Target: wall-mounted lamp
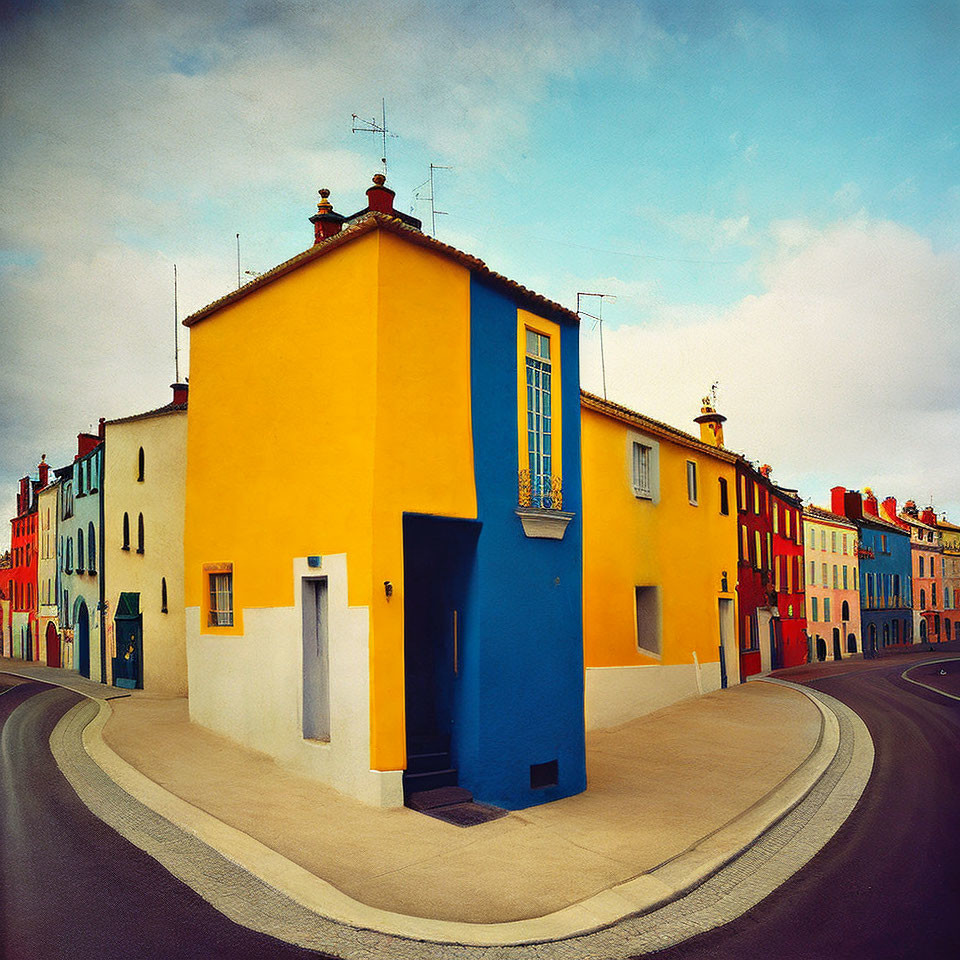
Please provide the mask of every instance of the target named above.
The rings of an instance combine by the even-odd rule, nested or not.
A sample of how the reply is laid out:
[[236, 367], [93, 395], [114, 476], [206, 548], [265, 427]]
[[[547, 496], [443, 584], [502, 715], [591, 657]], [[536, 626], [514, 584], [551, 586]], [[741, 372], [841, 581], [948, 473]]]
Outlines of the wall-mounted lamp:
[[391, 581], [385, 579], [384, 584], [385, 596], [389, 599], [393, 593], [393, 586]]
[[728, 587], [727, 570], [722, 571], [721, 584], [721, 592], [728, 592]]

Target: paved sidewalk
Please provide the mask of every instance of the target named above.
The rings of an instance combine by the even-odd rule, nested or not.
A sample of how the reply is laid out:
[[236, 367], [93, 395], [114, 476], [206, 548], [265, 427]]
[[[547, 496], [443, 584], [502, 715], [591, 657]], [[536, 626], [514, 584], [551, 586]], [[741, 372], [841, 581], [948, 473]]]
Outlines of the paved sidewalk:
[[189, 723], [186, 700], [139, 697], [110, 701], [113, 714], [102, 732], [107, 745], [152, 781], [276, 851], [363, 904], [406, 915], [476, 923], [502, 922], [541, 916], [579, 902], [669, 861], [739, 816], [772, 791], [807, 759], [821, 735], [821, 713], [809, 699], [794, 689], [767, 683], [754, 683], [677, 704], [615, 729], [588, 735], [588, 791], [578, 796], [521, 811], [490, 823], [462, 829], [405, 809], [381, 810], [364, 806], [317, 782], [284, 770], [267, 757]]

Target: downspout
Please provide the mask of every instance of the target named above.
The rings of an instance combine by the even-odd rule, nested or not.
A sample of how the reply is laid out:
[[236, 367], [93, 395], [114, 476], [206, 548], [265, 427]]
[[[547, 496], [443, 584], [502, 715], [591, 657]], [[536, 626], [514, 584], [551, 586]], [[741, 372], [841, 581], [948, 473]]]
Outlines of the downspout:
[[[99, 489], [98, 495], [99, 517], [99, 537], [98, 550], [99, 568], [98, 572], [100, 624], [100, 661], [101, 683], [106, 685], [106, 630], [105, 575], [104, 564], [105, 560], [104, 537], [105, 524], [104, 507], [105, 461], [105, 434], [101, 443]], [[101, 430], [103, 425], [101, 420]]]

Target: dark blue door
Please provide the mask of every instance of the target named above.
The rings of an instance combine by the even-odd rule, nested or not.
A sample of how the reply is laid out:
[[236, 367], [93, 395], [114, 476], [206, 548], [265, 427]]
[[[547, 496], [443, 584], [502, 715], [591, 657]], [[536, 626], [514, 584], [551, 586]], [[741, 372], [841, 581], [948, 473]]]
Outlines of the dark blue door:
[[81, 601], [78, 610], [76, 624], [77, 652], [77, 669], [82, 676], [90, 678], [89, 640], [89, 620], [88, 611], [85, 603]]

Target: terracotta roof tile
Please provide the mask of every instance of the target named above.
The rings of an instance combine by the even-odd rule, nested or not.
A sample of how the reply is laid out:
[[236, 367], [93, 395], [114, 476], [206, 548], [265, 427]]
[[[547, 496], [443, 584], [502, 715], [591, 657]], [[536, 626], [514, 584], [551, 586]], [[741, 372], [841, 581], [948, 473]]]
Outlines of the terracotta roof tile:
[[836, 514], [823, 508], [810, 504], [804, 508], [804, 516], [844, 525], [856, 529], [856, 522], [844, 516]]
[[482, 277], [493, 286], [522, 303], [543, 317], [567, 324], [579, 324], [579, 318], [575, 312], [530, 290], [518, 283], [492, 270], [480, 259], [441, 242], [389, 215], [372, 210], [354, 224], [345, 227], [338, 233], [275, 267], [238, 289], [227, 294], [186, 318], [182, 324], [192, 326], [224, 307], [241, 299], [250, 293], [278, 279], [282, 276], [374, 230], [385, 230], [427, 249], [453, 260]]
[[638, 428], [679, 443], [687, 447], [715, 457], [726, 462], [736, 462], [739, 456], [734, 452], [707, 444], [693, 436], [663, 422], [655, 420], [621, 405], [581, 390], [581, 406], [607, 415]]
[[186, 411], [188, 408], [188, 403], [178, 404], [171, 403], [152, 410], [137, 414], [105, 421], [105, 425], [109, 425], [125, 423], [165, 415], [171, 413]]

